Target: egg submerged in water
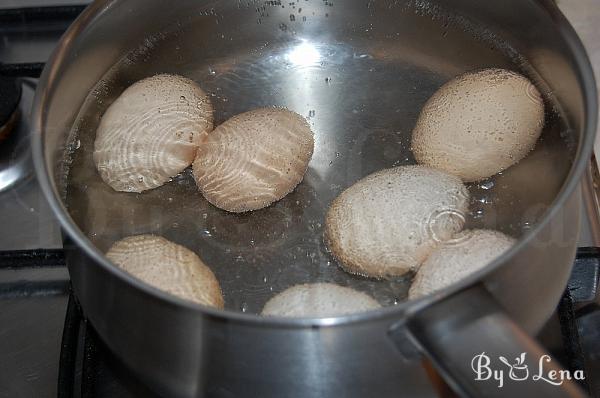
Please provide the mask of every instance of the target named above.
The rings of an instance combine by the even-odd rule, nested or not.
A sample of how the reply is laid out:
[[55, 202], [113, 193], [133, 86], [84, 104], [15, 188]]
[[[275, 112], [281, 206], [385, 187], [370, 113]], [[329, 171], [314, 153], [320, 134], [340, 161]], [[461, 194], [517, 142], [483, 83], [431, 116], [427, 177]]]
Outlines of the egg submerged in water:
[[219, 282], [210, 268], [192, 251], [157, 235], [138, 235], [127, 237], [115, 242], [106, 254], [107, 258], [117, 266], [144, 282], [150, 285], [180, 298], [197, 303], [223, 309], [224, 301]]
[[117, 191], [132, 192], [140, 192], [161, 186], [189, 166], [193, 161], [198, 147], [213, 126], [213, 107], [206, 93], [192, 80], [176, 75], [161, 74], [143, 79], [130, 86], [112, 103], [103, 116], [96, 133], [93, 157], [97, 169], [103, 181]]
[[488, 69], [473, 73], [464, 74], [446, 83], [427, 101], [420, 114], [412, 134], [412, 149], [418, 163], [442, 170], [457, 176], [466, 182], [478, 181], [489, 177], [515, 164], [527, 155], [533, 148], [541, 133], [544, 123], [544, 106], [542, 98], [538, 90], [528, 79], [517, 73], [502, 69]]
[[216, 128], [200, 146], [193, 164], [193, 172], [196, 183], [205, 198], [212, 204], [221, 209], [236, 213], [257, 210], [268, 206], [289, 194], [303, 179], [314, 150], [314, 137], [310, 127], [305, 119], [296, 113], [283, 108], [272, 108], [255, 109], [232, 117]]
[[516, 243], [515, 239], [497, 231], [489, 230], [465, 230], [435, 249], [421, 266], [416, 274], [409, 291], [409, 299], [415, 299], [440, 290], [470, 275], [483, 268], [512, 247]]
[[449, 239], [463, 228], [470, 195], [459, 178], [441, 171], [423, 166], [414, 165], [386, 169], [367, 176], [347, 189], [333, 201], [326, 215], [325, 232], [325, 241], [329, 249], [340, 265], [347, 272], [375, 278], [387, 278], [401, 276], [416, 269], [439, 243]]
[[271, 298], [265, 305], [261, 315], [266, 316], [295, 317], [329, 317], [361, 312], [379, 308], [380, 306], [377, 301], [365, 293], [349, 288], [330, 283], [317, 283], [313, 284], [302, 284], [291, 287]]

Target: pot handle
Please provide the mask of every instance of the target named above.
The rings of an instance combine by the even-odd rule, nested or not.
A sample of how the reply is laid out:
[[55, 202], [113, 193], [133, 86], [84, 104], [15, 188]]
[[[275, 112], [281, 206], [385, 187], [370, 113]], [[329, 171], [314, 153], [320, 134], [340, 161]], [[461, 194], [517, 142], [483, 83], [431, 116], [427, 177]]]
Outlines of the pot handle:
[[483, 286], [478, 285], [424, 309], [400, 324], [394, 325], [390, 331], [392, 339], [401, 352], [406, 352], [407, 347], [411, 345], [431, 360], [434, 366], [451, 388], [462, 397], [540, 397], [549, 398], [586, 396], [574, 380], [576, 376], [582, 377], [583, 373], [566, 373], [545, 351], [536, 341], [518, 327], [505, 313], [497, 302]]

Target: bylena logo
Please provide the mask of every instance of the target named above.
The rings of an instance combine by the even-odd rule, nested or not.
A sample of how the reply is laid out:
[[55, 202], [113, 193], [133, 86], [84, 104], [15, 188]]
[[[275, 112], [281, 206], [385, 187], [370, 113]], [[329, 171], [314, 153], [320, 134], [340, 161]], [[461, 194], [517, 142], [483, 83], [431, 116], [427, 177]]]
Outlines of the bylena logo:
[[[495, 380], [498, 384], [498, 388], [502, 388], [505, 385], [505, 376], [514, 381], [524, 381], [530, 379], [537, 382], [545, 382], [554, 385], [559, 386], [563, 384], [565, 380], [584, 380], [585, 376], [583, 370], [577, 370], [573, 372], [566, 370], [546, 370], [543, 365], [552, 361], [550, 355], [543, 355], [539, 358], [538, 367], [530, 372], [529, 366], [525, 363], [527, 354], [523, 353], [514, 359], [513, 363], [503, 356], [498, 357], [499, 363], [492, 364], [491, 358], [484, 351], [481, 354], [475, 355], [471, 362], [471, 366], [475, 376], [475, 381], [482, 381]], [[502, 368], [496, 365], [503, 364]]]

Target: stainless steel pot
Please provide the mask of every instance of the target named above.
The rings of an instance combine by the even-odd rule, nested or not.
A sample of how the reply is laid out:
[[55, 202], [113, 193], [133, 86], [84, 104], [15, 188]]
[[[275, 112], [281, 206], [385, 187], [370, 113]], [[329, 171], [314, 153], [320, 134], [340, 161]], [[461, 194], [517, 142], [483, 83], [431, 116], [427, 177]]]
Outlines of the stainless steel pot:
[[[480, 352], [512, 358], [527, 351], [527, 364], [536, 370], [542, 351], [527, 335], [538, 330], [555, 307], [570, 273], [579, 228], [580, 200], [578, 184], [591, 153], [596, 123], [597, 97], [591, 68], [576, 34], [552, 2], [531, 0], [479, 1], [470, 0], [336, 2], [305, 0], [296, 3], [180, 0], [168, 3], [158, 0], [100, 0], [93, 3], [65, 34], [41, 78], [33, 112], [33, 149], [39, 182], [65, 231], [70, 274], [77, 297], [105, 344], [146, 384], [168, 397], [429, 396], [433, 388], [422, 365], [427, 357], [455, 390], [466, 396], [579, 396], [579, 390], [568, 380], [560, 388], [543, 382], [506, 380], [503, 389], [494, 381], [475, 381], [470, 360]], [[88, 148], [94, 135], [79, 134], [98, 118], [106, 104], [97, 98], [114, 98], [123, 87], [141, 77], [158, 72], [201, 73], [205, 84], [217, 73], [226, 92], [238, 94], [236, 103], [215, 91], [216, 111], [226, 115], [283, 98], [284, 105], [300, 109], [307, 98], [323, 98], [316, 120], [317, 146], [346, 154], [339, 169], [320, 182], [309, 172], [304, 184], [320, 188], [312, 191], [299, 188], [297, 195], [324, 194], [313, 199], [327, 203], [332, 197], [323, 186], [346, 185], [375, 169], [389, 166], [385, 148], [397, 150], [392, 156], [411, 163], [410, 149], [384, 140], [370, 142], [375, 133], [382, 134], [379, 122], [390, 118], [392, 106], [402, 117], [396, 120], [402, 137], [409, 136], [418, 108], [443, 81], [463, 71], [494, 65], [520, 69], [541, 86], [555, 109], [547, 118], [564, 123], [548, 133], [532, 154], [495, 181], [506, 185], [509, 204], [492, 215], [500, 228], [534, 218], [536, 222], [514, 247], [479, 273], [432, 296], [367, 313], [327, 319], [267, 319], [247, 313], [214, 310], [185, 302], [148, 286], [114, 267], [101, 252], [118, 235], [151, 229], [152, 217], [163, 217], [162, 211], [134, 210], [136, 197], [112, 196], [93, 184], [79, 184], [80, 191], [69, 192], [69, 170], [86, 164], [70, 154], [75, 147]], [[342, 122], [346, 131], [366, 131], [347, 141], [339, 130], [332, 137], [318, 132], [335, 130]], [[181, 208], [198, 197], [182, 188], [165, 188], [183, 196]], [[325, 152], [315, 154], [313, 169], [332, 163]], [[280, 49], [299, 48], [297, 55], [282, 61]], [[79, 206], [66, 206], [69, 195], [88, 198]], [[269, 248], [273, 252], [291, 250], [297, 242]], [[320, 75], [322, 53], [327, 55], [325, 70], [335, 76]], [[278, 225], [283, 219], [265, 215], [268, 225]], [[284, 219], [297, 210], [282, 203]], [[396, 105], [388, 90], [404, 95]], [[82, 124], [80, 110], [93, 108]], [[348, 122], [355, 110], [358, 115], [366, 109], [364, 117]], [[92, 168], [80, 178], [97, 179]], [[288, 62], [284, 71], [275, 70], [279, 62]], [[352, 108], [356, 97], [365, 109]], [[174, 217], [178, 209], [163, 210]], [[556, 365], [544, 363], [545, 371]], [[122, 224], [130, 216], [134, 222]]]

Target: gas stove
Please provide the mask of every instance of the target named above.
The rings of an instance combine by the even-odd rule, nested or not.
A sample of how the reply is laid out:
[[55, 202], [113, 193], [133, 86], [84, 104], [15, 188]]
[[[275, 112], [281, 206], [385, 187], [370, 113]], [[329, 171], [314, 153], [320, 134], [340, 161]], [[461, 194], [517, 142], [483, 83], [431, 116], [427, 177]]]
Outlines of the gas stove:
[[[30, 151], [28, 117], [39, 74], [45, 61], [62, 33], [85, 6], [85, 1], [56, 1], [61, 5], [50, 5], [51, 1], [30, 0], [0, 1], [0, 61], [0, 218], [5, 226], [0, 231], [0, 398], [44, 397], [153, 397], [157, 396], [129, 373], [102, 343], [72, 294], [63, 255], [61, 231], [35, 180]], [[585, 207], [579, 249], [571, 280], [555, 313], [538, 337], [544, 346], [568, 369], [586, 369], [586, 378], [582, 385], [594, 397], [600, 397], [600, 294], [598, 287], [600, 272], [600, 235], [600, 216], [597, 193], [598, 183], [596, 162], [592, 160], [588, 174], [582, 184]]]

